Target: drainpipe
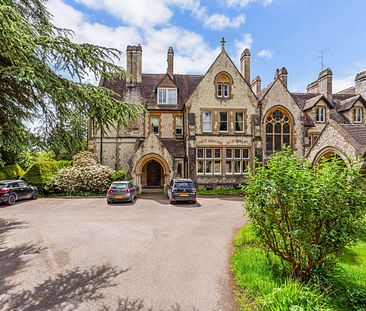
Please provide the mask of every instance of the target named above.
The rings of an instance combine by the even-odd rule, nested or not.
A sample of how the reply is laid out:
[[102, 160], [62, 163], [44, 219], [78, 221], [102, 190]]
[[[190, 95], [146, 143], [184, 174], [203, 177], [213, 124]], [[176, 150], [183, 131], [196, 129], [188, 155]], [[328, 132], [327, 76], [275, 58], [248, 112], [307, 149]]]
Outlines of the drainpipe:
[[103, 132], [101, 128], [100, 131], [100, 164], [103, 164]]

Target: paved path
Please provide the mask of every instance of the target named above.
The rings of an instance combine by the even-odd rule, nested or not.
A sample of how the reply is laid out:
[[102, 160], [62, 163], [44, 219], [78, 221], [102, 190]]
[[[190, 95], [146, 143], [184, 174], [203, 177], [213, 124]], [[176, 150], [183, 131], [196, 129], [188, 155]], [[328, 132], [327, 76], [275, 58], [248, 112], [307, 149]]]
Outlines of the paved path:
[[240, 198], [200, 198], [196, 205], [170, 205], [165, 198], [155, 197], [141, 198], [134, 204], [119, 204], [108, 206], [104, 199], [40, 199], [36, 201], [24, 201], [10, 207], [0, 205], [0, 310], [93, 310], [114, 311], [161, 310], [181, 311], [190, 310], [234, 310], [229, 273], [229, 256], [233, 234], [245, 222]]

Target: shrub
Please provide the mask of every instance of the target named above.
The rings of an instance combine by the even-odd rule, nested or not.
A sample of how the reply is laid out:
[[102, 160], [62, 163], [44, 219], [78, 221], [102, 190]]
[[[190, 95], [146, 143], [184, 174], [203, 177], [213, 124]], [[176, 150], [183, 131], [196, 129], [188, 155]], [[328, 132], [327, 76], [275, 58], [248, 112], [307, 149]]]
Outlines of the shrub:
[[59, 169], [59, 167], [56, 161], [39, 161], [32, 164], [25, 173], [23, 177], [24, 180], [28, 183], [32, 185], [37, 186], [40, 191], [43, 191], [45, 185], [51, 177], [55, 175]]
[[73, 165], [73, 161], [65, 160], [60, 160], [58, 161], [57, 162], [58, 168], [60, 169], [70, 167], [74, 166]]
[[266, 250], [278, 256], [294, 277], [308, 281], [315, 272], [327, 271], [334, 266], [336, 257], [342, 253], [346, 247], [356, 241], [364, 223], [363, 218], [366, 211], [366, 192], [361, 188], [364, 181], [359, 171], [359, 167], [355, 165], [346, 168], [338, 159], [333, 159], [314, 167], [288, 149], [274, 155], [265, 167], [257, 167], [255, 175], [248, 173], [248, 184], [244, 188], [245, 204], [246, 210], [257, 234]]
[[5, 166], [0, 169], [0, 180], [9, 179], [18, 179], [23, 176], [25, 172], [24, 171], [18, 164], [13, 164], [15, 165], [9, 165]]
[[122, 170], [113, 170], [109, 176], [111, 182], [117, 181], [130, 180], [130, 176], [128, 176], [126, 171]]
[[109, 167], [97, 164], [96, 160], [90, 152], [81, 152], [74, 157], [74, 166], [69, 168], [65, 168], [59, 171], [54, 181], [55, 188], [60, 191], [70, 194], [79, 194], [82, 192], [94, 193], [96, 194], [105, 192], [108, 188], [110, 183], [110, 176], [113, 171]]

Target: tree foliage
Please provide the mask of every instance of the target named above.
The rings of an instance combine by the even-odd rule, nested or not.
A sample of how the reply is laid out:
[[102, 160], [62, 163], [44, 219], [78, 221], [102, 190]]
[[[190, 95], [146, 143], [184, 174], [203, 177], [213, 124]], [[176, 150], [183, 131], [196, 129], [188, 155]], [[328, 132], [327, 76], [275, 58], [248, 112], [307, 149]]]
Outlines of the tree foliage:
[[0, 0], [0, 127], [0, 153], [17, 151], [26, 137], [25, 122], [31, 123], [38, 118], [42, 119], [45, 125], [55, 123], [59, 118], [66, 120], [74, 113], [82, 114], [91, 118], [96, 126], [100, 128], [112, 126], [116, 123], [126, 125], [129, 117], [134, 118], [140, 116], [141, 106], [128, 104], [122, 101], [119, 95], [108, 89], [83, 82], [86, 77], [92, 75], [99, 79], [123, 79], [127, 77], [125, 71], [113, 62], [119, 59], [120, 51], [85, 43], [80, 45], [72, 41], [73, 34], [70, 30], [58, 28], [52, 24], [51, 17], [45, 6], [45, 0]]
[[363, 187], [365, 180], [360, 174], [358, 165], [345, 166], [341, 160], [333, 159], [314, 167], [308, 162], [296, 155], [292, 154], [290, 149], [274, 155], [265, 167], [257, 167], [255, 174], [248, 173], [248, 184], [244, 187], [245, 205], [246, 210], [258, 235], [266, 250], [272, 252], [280, 258], [286, 267], [290, 268], [292, 275], [303, 280], [309, 280], [315, 272], [330, 269], [335, 262], [336, 257], [342, 253], [346, 247], [356, 241], [365, 224], [363, 220], [366, 210], [366, 193]]

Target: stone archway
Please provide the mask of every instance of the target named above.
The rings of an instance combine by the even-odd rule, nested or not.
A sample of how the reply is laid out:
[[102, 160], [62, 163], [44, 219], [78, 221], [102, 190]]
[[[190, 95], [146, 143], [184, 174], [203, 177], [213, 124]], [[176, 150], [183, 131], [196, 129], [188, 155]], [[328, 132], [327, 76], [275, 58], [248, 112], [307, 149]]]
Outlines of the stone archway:
[[334, 147], [326, 147], [324, 148], [318, 152], [313, 161], [313, 165], [317, 165], [318, 164], [322, 161], [335, 157], [338, 158], [344, 162], [344, 165], [349, 165], [349, 162], [346, 156], [338, 149]]
[[[136, 185], [140, 188], [141, 193], [144, 189], [151, 188], [161, 189], [165, 191], [168, 184], [171, 175], [171, 171], [167, 162], [164, 158], [157, 154], [147, 154], [140, 159], [137, 164], [134, 171], [135, 177], [136, 175], [135, 181]], [[154, 174], [152, 175], [148, 174]]]

